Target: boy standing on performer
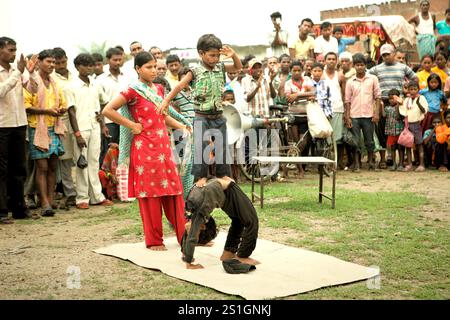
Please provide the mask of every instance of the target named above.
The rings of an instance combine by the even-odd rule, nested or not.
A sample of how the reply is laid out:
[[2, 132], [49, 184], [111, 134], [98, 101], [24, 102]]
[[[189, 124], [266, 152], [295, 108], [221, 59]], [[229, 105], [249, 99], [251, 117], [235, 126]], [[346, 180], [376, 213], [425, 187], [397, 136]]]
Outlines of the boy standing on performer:
[[[202, 61], [190, 70], [182, 80], [171, 90], [157, 111], [162, 112], [168, 107], [170, 103], [181, 90], [191, 83], [195, 114], [194, 121], [194, 131], [193, 135], [194, 139], [195, 147], [194, 163], [192, 171], [197, 186], [202, 188], [206, 183], [206, 177], [208, 176], [209, 144], [210, 139], [214, 136], [215, 140], [215, 150], [216, 172], [216, 177], [229, 177], [231, 174], [230, 164], [225, 160], [232, 158], [227, 156], [228, 146], [226, 132], [226, 120], [223, 115], [222, 98], [222, 93], [225, 83], [225, 72], [239, 71], [242, 67], [241, 61], [233, 49], [228, 46], [223, 46], [221, 40], [212, 34], [205, 34], [199, 38], [197, 45], [198, 52]], [[232, 58], [234, 65], [225, 65], [220, 60], [221, 54], [228, 58]]]

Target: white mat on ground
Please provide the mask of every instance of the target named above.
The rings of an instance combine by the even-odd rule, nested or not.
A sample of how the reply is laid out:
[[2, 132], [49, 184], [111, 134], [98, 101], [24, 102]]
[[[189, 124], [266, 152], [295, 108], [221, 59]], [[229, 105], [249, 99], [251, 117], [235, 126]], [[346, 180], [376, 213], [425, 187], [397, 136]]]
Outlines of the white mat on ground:
[[229, 274], [225, 272], [219, 259], [224, 247], [226, 233], [220, 232], [212, 247], [196, 247], [195, 254], [196, 263], [202, 264], [205, 268], [196, 270], [187, 270], [181, 259], [180, 248], [174, 237], [165, 239], [165, 244], [169, 251], [162, 252], [152, 251], [145, 247], [144, 243], [127, 243], [117, 244], [95, 250], [96, 253], [113, 256], [130, 261], [140, 266], [151, 269], [157, 269], [170, 276], [215, 289], [228, 294], [238, 295], [246, 299], [270, 299], [302, 293], [324, 287], [359, 281], [377, 276], [377, 270], [341, 260], [334, 257], [307, 250], [291, 247], [265, 240], [258, 239], [256, 248], [251, 257], [261, 262], [254, 271], [244, 274]]

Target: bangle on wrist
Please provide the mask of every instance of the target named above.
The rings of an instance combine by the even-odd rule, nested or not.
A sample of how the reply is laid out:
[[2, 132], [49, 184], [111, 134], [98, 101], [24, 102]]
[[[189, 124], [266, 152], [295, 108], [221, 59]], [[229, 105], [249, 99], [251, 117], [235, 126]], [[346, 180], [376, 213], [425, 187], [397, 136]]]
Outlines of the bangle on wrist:
[[74, 135], [77, 137], [81, 137], [81, 135], [80, 131], [76, 131], [75, 133], [74, 131]]

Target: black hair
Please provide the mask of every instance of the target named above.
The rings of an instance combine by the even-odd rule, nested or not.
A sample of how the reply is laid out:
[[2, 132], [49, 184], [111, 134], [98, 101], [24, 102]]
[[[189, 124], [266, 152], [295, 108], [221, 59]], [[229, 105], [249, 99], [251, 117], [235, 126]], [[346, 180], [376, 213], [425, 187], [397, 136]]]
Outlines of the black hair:
[[287, 54], [283, 53], [285, 54], [280, 55], [279, 59], [278, 57], [278, 62], [281, 63], [282, 59], [285, 58], [289, 58], [291, 61], [291, 57]]
[[326, 53], [324, 57], [325, 61], [329, 55], [334, 55], [336, 57], [336, 61], [338, 57], [336, 53], [331, 51], [327, 53]]
[[324, 68], [324, 65], [318, 62], [315, 62], [312, 66], [311, 70], [315, 68], [320, 68], [323, 72]]
[[207, 222], [205, 224], [205, 229], [200, 231], [198, 240], [198, 244], [205, 245], [217, 237], [218, 231], [214, 218], [211, 216]]
[[205, 52], [212, 49], [216, 49], [220, 50], [222, 47], [222, 43], [220, 39], [218, 38], [213, 34], [205, 34], [200, 37], [197, 43], [197, 51], [201, 51]]
[[102, 62], [102, 64], [104, 59], [103, 56], [99, 53], [94, 53], [93, 52], [92, 57], [94, 60], [94, 62]]
[[243, 59], [243, 60], [242, 64], [245, 65], [243, 64], [248, 64], [249, 61], [257, 57], [251, 54], [246, 56]]
[[163, 78], [165, 77], [157, 76], [152, 82], [155, 84], [160, 84], [166, 89], [164, 90], [170, 91], [171, 89], [170, 85], [167, 79]]
[[376, 62], [369, 56], [367, 56], [366, 59], [366, 67], [367, 69], [371, 69], [372, 67], [376, 66]]
[[331, 23], [326, 21], [327, 22], [323, 22], [320, 26], [320, 30], [322, 31], [324, 29], [331, 27], [332, 25]]
[[444, 119], [450, 114], [450, 109], [447, 109], [444, 113], [443, 115]]
[[125, 52], [124, 48], [120, 45], [118, 45], [114, 47], [122, 52], [120, 53], [124, 53]]
[[142, 44], [138, 41], [134, 41], [130, 43], [130, 47], [135, 44], [137, 43]]
[[414, 81], [410, 81], [407, 85], [408, 90], [409, 88], [414, 87], [418, 88], [420, 87], [418, 82], [413, 80]]
[[294, 60], [290, 65], [290, 69], [291, 71], [293, 67], [298, 66], [303, 70], [303, 66], [301, 62], [298, 60]]
[[446, 15], [450, 13], [450, 8], [447, 8], [445, 12], [445, 16]]
[[55, 59], [60, 59], [67, 58], [66, 52], [61, 48], [59, 47], [55, 47], [54, 49], [53, 47], [53, 52]]
[[305, 18], [301, 21], [300, 25], [301, 25], [305, 22], [311, 23], [311, 25], [314, 25], [313, 21], [309, 18]]
[[425, 54], [420, 61], [421, 62], [426, 58], [430, 58], [432, 62], [434, 61], [434, 57], [433, 56], [429, 54]]
[[166, 65], [167, 65], [174, 62], [178, 62], [182, 63], [181, 62], [180, 58], [176, 55], [168, 55], [166, 59]]
[[270, 16], [271, 19], [282, 18], [282, 17], [281, 13], [277, 11], [277, 12], [272, 13]]
[[437, 120], [441, 123], [442, 123], [442, 120], [440, 115], [439, 114], [435, 115], [432, 119], [431, 126], [432, 129], [433, 122]]
[[333, 30], [333, 34], [337, 32], [339, 32], [343, 33], [343, 29], [342, 26], [335, 26]]
[[435, 73], [431, 73], [429, 77], [427, 79], [427, 83], [429, 90], [431, 90], [430, 85], [431, 80], [435, 79], [436, 81], [437, 79], [439, 86], [438, 84], [437, 90], [443, 89], [442, 88], [442, 81], [439, 75]]
[[16, 45], [16, 43], [13, 39], [6, 37], [0, 37], [0, 48], [4, 48], [7, 45]]
[[54, 58], [55, 57], [52, 49], [48, 49], [41, 51], [38, 55], [38, 59], [42, 61], [43, 60], [50, 57], [50, 58]]
[[152, 54], [148, 52], [144, 51], [140, 51], [135, 57], [134, 60], [134, 66], [136, 69], [136, 66], [141, 67], [145, 64], [149, 62], [149, 61], [156, 60]]
[[122, 50], [121, 52], [118, 48], [114, 47], [113, 48], [109, 48], [106, 53], [106, 55], [107, 59], [111, 59], [113, 55], [118, 55], [122, 56]]
[[359, 63], [363, 63], [365, 66], [366, 64], [367, 63], [365, 58], [363, 54], [359, 53], [357, 53], [352, 56], [352, 59], [354, 65], [355, 65]]
[[78, 65], [87, 66], [94, 65], [95, 63], [94, 59], [93, 59], [92, 55], [91, 55], [87, 53], [82, 53], [80, 54], [73, 60], [75, 67], [80, 66]]
[[397, 96], [400, 96], [400, 94], [399, 90], [395, 89], [390, 89], [388, 93], [388, 96], [395, 96], [393, 95]]
[[228, 94], [233, 94], [234, 96], [234, 91], [232, 89], [229, 89], [225, 90], [222, 94], [222, 98], [226, 96]]
[[438, 51], [440, 52], [436, 52], [434, 57], [434, 61], [436, 60], [439, 55], [441, 55], [445, 58], [446, 62], [448, 59], [448, 55], [443, 51]]

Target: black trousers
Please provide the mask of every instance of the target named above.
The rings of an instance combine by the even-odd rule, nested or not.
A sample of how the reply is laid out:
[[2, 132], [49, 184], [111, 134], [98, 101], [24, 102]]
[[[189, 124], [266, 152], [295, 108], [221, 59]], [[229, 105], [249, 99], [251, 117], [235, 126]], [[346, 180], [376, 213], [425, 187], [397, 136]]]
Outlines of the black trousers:
[[444, 167], [450, 168], [449, 164], [449, 159], [448, 146], [446, 142], [442, 144], [437, 143], [435, 147], [435, 160], [434, 158], [435, 167], [438, 168], [441, 166], [446, 166]]
[[226, 198], [225, 202], [222, 208], [232, 220], [231, 225], [229, 229], [227, 238], [224, 249], [231, 252], [236, 253], [238, 257], [245, 258], [249, 257], [255, 249], [258, 235], [259, 222], [255, 208], [245, 193], [233, 182], [232, 182], [226, 190], [224, 190]]
[[0, 128], [0, 216], [7, 216], [8, 211], [12, 211], [14, 217], [24, 216], [25, 209], [24, 194], [24, 184], [26, 177], [25, 154], [26, 138], [26, 125], [20, 127]]

